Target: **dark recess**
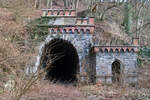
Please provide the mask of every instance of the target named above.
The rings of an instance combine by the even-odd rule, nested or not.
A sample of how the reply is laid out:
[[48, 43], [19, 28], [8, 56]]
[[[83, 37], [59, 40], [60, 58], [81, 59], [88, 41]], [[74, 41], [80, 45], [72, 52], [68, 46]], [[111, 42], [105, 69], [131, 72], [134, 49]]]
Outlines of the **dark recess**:
[[[76, 77], [79, 70], [79, 60], [77, 52], [75, 48], [71, 43], [66, 40], [60, 39], [54, 39], [49, 42], [49, 43], [45, 45], [45, 47], [43, 51], [42, 59], [41, 60], [41, 66], [42, 64], [43, 68], [47, 68], [46, 79], [56, 82], [71, 83], [77, 81], [77, 77]], [[48, 64], [48, 62], [52, 60], [53, 58], [54, 60], [52, 64]]]
[[119, 83], [120, 81], [121, 68], [120, 67], [121, 65], [119, 61], [116, 61], [112, 63], [112, 73], [113, 77], [112, 78], [113, 83]]

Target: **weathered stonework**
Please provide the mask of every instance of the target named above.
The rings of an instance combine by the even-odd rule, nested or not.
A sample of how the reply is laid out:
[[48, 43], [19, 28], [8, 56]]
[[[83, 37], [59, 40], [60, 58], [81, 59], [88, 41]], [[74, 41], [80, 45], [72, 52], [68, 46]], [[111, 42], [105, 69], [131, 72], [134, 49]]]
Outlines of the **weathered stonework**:
[[52, 40], [55, 39], [61, 39], [69, 41], [76, 49], [79, 57], [80, 73], [81, 81], [87, 80], [88, 78], [86, 77], [88, 76], [84, 74], [86, 73], [87, 74], [88, 71], [86, 71], [90, 68], [88, 67], [89, 65], [89, 60], [88, 60], [90, 56], [89, 53], [90, 55], [90, 51], [93, 46], [92, 37], [92, 35], [90, 34], [49, 34], [46, 39], [44, 43], [42, 43], [42, 45], [40, 47], [39, 54], [37, 58], [37, 61], [34, 73], [38, 68], [36, 67], [39, 67], [40, 63], [39, 64], [40, 60], [40, 59], [42, 55], [44, 46]]
[[[122, 74], [124, 74], [123, 81], [129, 83], [133, 83], [137, 82], [137, 75], [136, 70], [137, 60], [137, 56], [136, 52], [132, 51], [133, 50], [127, 51], [122, 51], [116, 52], [114, 49], [114, 52], [111, 52], [111, 50], [106, 52], [105, 50], [103, 51], [99, 51], [95, 53], [92, 51], [92, 47], [94, 47], [94, 44], [92, 40], [93, 39], [93, 35], [91, 34], [49, 34], [46, 39], [44, 43], [41, 46], [39, 51], [39, 55], [37, 58], [38, 61], [36, 62], [40, 62], [40, 58], [42, 55], [42, 53], [44, 46], [52, 40], [57, 38], [69, 41], [76, 49], [79, 57], [80, 73], [80, 78], [83, 83], [83, 81], [94, 82], [95, 84], [95, 81], [98, 82], [111, 84], [112, 82], [112, 63], [117, 60], [118, 61], [120, 62], [121, 66], [120, 65]], [[37, 68], [39, 65], [39, 63], [37, 63], [36, 66]], [[137, 48], [135, 49], [134, 47], [135, 51]], [[95, 79], [96, 76], [96, 81]]]
[[[80, 81], [85, 82], [89, 82], [93, 83], [98, 82], [111, 84], [113, 81], [114, 76], [115, 76], [113, 68], [115, 62], [117, 61], [117, 65], [119, 63], [118, 67], [120, 72], [115, 72], [121, 76], [120, 82], [131, 83], [136, 83], [137, 81], [137, 71], [136, 73], [137, 65], [137, 60], [138, 44], [138, 40], [137, 38], [133, 39], [133, 41], [132, 45], [128, 46], [98, 46], [93, 42], [94, 38], [94, 18], [84, 19], [76, 19], [75, 11], [71, 11], [69, 15], [68, 14], [69, 10], [65, 10], [65, 11], [61, 10], [61, 12], [66, 13], [64, 14], [60, 13], [56, 10], [49, 9], [47, 10], [44, 10], [44, 16], [49, 17], [54, 17], [52, 16], [59, 17], [63, 17], [63, 19], [58, 18], [55, 22], [55, 25], [54, 23], [49, 25], [49, 30], [50, 32], [46, 39], [41, 45], [39, 49], [39, 54], [37, 57], [37, 61], [34, 68], [29, 72], [34, 72], [38, 70], [38, 67], [42, 67], [40, 65], [41, 58], [44, 50], [43, 50], [48, 43], [54, 39], [59, 39], [66, 40], [73, 45], [77, 52], [77, 53], [79, 60], [79, 69]], [[48, 11], [47, 15], [46, 13]], [[48, 22], [51, 23], [51, 22], [52, 21]]]
[[137, 74], [136, 70], [137, 60], [137, 54], [134, 52], [118, 52], [120, 53], [112, 52], [113, 53], [109, 52], [98, 52], [96, 55], [96, 70], [97, 82], [99, 81], [103, 83], [112, 83], [112, 66], [113, 62], [117, 61], [116, 60], [120, 62], [121, 66], [120, 65], [122, 73], [120, 74], [124, 74], [124, 82], [132, 83], [133, 82], [135, 83], [137, 80]]

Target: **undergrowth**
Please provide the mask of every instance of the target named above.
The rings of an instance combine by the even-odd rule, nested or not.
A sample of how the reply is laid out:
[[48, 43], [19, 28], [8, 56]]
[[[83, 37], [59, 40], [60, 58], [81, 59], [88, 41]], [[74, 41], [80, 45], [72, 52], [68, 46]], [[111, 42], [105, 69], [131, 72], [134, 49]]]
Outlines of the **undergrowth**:
[[42, 24], [43, 25], [48, 25], [49, 18], [45, 18], [41, 17], [42, 18], [35, 19], [31, 21], [26, 25], [27, 31], [30, 35], [31, 36], [31, 40], [32, 39], [40, 41], [44, 40], [48, 33], [48, 26], [46, 27], [42, 27], [38, 26]]
[[137, 59], [139, 67], [140, 66], [144, 66], [145, 63], [149, 63], [150, 61], [150, 48], [146, 47], [142, 47], [144, 48], [140, 48], [138, 54], [138, 59]]

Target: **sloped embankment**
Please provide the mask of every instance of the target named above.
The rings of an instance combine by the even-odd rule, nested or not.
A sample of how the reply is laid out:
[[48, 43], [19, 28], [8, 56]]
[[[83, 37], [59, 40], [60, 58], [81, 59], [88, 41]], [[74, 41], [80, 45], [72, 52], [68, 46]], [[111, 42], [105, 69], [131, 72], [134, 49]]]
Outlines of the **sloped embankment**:
[[95, 26], [96, 26], [95, 29], [95, 39], [96, 43], [98, 43], [100, 45], [124, 45], [131, 44], [131, 39], [132, 41], [131, 37], [130, 37], [124, 32], [123, 32], [118, 24], [114, 22], [110, 22], [105, 21], [101, 22], [97, 22]]

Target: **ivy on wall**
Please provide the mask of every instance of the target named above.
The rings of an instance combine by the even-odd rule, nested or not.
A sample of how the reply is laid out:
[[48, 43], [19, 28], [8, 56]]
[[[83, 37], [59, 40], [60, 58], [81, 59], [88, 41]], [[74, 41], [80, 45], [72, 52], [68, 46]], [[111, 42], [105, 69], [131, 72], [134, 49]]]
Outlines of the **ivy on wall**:
[[140, 49], [138, 53], [138, 65], [140, 65], [140, 66], [147, 62], [150, 62], [150, 48], [144, 47]]
[[[31, 39], [40, 40], [38, 41], [43, 40], [44, 40], [46, 35], [48, 34], [48, 23], [50, 19], [51, 18], [42, 17], [41, 18], [35, 19], [29, 22], [26, 26], [27, 30], [30, 35]], [[41, 27], [38, 25], [45, 25], [45, 27]]]
[[125, 31], [130, 35], [131, 34], [131, 30], [132, 18], [132, 7], [130, 3], [125, 3], [124, 6], [124, 11], [125, 9], [124, 13], [124, 17], [123, 26], [125, 27]]

